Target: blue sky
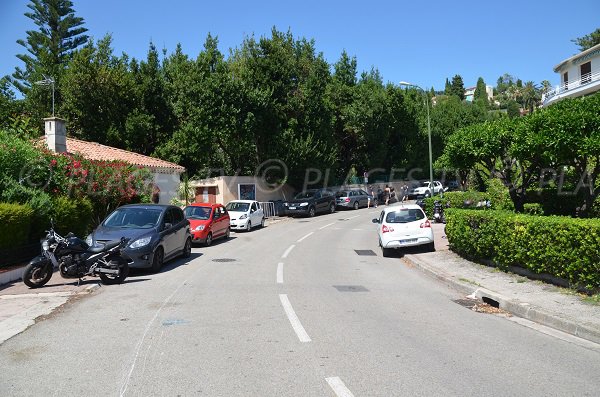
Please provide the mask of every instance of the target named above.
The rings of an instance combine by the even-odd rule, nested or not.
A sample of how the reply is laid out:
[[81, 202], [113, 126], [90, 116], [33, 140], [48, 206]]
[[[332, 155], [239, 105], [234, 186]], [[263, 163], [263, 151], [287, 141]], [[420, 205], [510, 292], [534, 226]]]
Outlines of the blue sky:
[[[577, 46], [570, 40], [590, 33], [600, 26], [600, 0], [574, 0], [563, 3], [536, 0], [466, 1], [433, 0], [418, 2], [395, 1], [307, 0], [292, 2], [283, 0], [271, 1], [237, 1], [211, 2], [187, 0], [158, 1], [154, 0], [73, 0], [76, 15], [84, 18], [89, 35], [97, 39], [112, 33], [115, 55], [123, 52], [138, 59], [145, 58], [150, 40], [160, 49], [165, 48], [170, 54], [180, 42], [185, 53], [195, 57], [201, 49], [208, 32], [219, 37], [220, 50], [225, 54], [242, 43], [244, 37], [269, 35], [273, 25], [282, 32], [290, 29], [294, 36], [315, 39], [316, 48], [331, 64], [338, 60], [343, 49], [357, 58], [359, 71], [368, 70], [373, 66], [379, 70], [385, 82], [409, 81], [425, 88], [444, 89], [445, 79], [460, 73], [466, 86], [473, 86], [480, 75], [490, 85], [495, 85], [498, 77], [506, 72], [523, 80], [537, 83], [547, 79], [555, 86], [559, 80], [552, 67], [578, 52]], [[24, 52], [24, 48], [16, 44], [16, 39], [26, 39], [26, 31], [36, 27], [23, 15], [27, 10], [27, 0], [0, 0], [0, 76], [12, 73], [15, 67], [21, 65], [15, 55]]]

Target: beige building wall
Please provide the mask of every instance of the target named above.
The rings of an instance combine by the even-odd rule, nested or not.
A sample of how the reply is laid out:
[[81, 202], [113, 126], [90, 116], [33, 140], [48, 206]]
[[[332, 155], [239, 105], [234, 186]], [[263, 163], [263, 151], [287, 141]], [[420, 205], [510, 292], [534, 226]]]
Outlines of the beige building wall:
[[263, 178], [251, 176], [219, 176], [221, 177], [210, 178], [193, 181], [192, 186], [196, 187], [197, 195], [197, 201], [204, 202], [210, 200], [209, 193], [214, 193], [216, 203], [226, 204], [232, 200], [243, 199], [251, 199], [252, 192], [257, 201], [262, 202], [281, 200], [288, 200], [292, 198], [294, 191], [289, 185], [270, 187]]

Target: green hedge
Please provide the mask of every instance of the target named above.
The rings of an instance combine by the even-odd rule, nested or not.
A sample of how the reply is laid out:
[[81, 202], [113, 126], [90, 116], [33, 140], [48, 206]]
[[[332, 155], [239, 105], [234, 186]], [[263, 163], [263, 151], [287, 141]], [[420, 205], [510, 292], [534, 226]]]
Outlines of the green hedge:
[[477, 203], [491, 199], [490, 194], [486, 193], [474, 191], [456, 191], [444, 193], [442, 197], [438, 196], [430, 197], [424, 200], [425, 205], [424, 209], [427, 215], [431, 219], [433, 216], [433, 205], [435, 200], [440, 200], [445, 207], [448, 203], [450, 208], [465, 208], [465, 202], [471, 202], [469, 208], [476, 208]]
[[33, 216], [34, 212], [30, 206], [24, 205], [4, 203], [0, 203], [0, 226], [0, 249], [5, 249], [23, 246], [28, 243]]
[[512, 266], [520, 266], [538, 274], [545, 273], [567, 280], [574, 287], [582, 287], [592, 291], [600, 288], [600, 219], [581, 219], [553, 216], [543, 217], [512, 213], [507, 211], [480, 211], [453, 209], [448, 209], [446, 213], [446, 234], [452, 250], [471, 259], [480, 260], [492, 260], [501, 267]]
[[77, 236], [84, 239], [90, 230], [93, 212], [93, 207], [89, 199], [85, 198], [81, 199], [77, 199], [61, 196], [52, 199], [52, 207], [50, 214], [54, 220], [55, 230], [60, 234], [64, 236], [69, 232], [73, 232]]

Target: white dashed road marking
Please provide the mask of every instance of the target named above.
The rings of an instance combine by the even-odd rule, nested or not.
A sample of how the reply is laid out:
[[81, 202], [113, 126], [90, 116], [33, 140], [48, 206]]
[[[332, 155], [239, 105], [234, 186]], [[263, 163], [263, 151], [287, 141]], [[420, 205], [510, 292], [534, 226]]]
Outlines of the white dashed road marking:
[[301, 324], [288, 299], [287, 294], [280, 294], [279, 297], [288, 318], [290, 322], [300, 341], [304, 343], [312, 341]]
[[283, 254], [282, 257], [283, 259], [287, 258], [287, 257], [292, 250], [294, 249], [295, 245], [291, 245]]
[[303, 241], [305, 239], [312, 235], [315, 232], [311, 232], [307, 234], [298, 240], [297, 241], [298, 243]]
[[338, 397], [355, 397], [352, 393], [345, 385], [339, 377], [328, 377], [330, 378], [326, 378], [326, 380], [331, 388], [335, 393]]
[[323, 226], [318, 229], [321, 230], [335, 224], [336, 223], [330, 223], [328, 224]]
[[277, 278], [277, 283], [282, 284], [283, 282], [283, 263], [278, 263], [277, 270], [277, 275], [276, 280]]

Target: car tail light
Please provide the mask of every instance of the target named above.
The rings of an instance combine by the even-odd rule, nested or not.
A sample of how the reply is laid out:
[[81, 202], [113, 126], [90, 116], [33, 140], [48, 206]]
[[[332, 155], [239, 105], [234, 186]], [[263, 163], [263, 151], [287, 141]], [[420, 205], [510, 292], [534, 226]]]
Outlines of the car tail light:
[[431, 228], [431, 222], [430, 224], [429, 220], [427, 220], [419, 226], [421, 227], [419, 228]]
[[344, 202], [345, 201], [346, 202], [350, 202], [350, 199], [349, 198], [345, 198]]
[[385, 225], [383, 225], [382, 228], [382, 233], [391, 232], [392, 232], [395, 230], [391, 227], [389, 227]]

